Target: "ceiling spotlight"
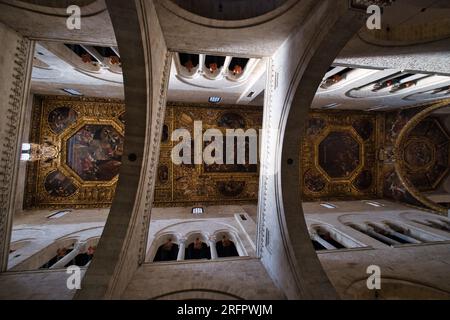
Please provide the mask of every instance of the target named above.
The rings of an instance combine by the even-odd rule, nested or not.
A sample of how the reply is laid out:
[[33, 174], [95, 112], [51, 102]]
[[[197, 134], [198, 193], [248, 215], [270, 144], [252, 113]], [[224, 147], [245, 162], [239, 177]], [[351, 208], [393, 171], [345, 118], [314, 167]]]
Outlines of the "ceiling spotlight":
[[212, 103], [219, 103], [221, 101], [221, 97], [216, 96], [213, 96], [209, 97], [209, 102]]

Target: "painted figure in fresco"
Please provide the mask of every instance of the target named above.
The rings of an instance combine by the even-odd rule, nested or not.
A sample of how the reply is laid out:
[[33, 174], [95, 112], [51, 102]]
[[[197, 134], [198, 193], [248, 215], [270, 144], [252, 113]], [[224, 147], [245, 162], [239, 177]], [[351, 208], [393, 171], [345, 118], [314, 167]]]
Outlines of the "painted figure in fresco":
[[60, 133], [68, 127], [77, 120], [77, 112], [72, 109], [68, 107], [60, 107], [51, 111], [48, 116], [48, 122], [51, 129], [56, 133]]
[[92, 181], [107, 181], [112, 179], [118, 174], [121, 163], [121, 159], [123, 152], [123, 138], [112, 126], [96, 125], [86, 125], [69, 140], [68, 163], [79, 175], [83, 180]]
[[51, 196], [58, 197], [67, 197], [71, 195], [76, 192], [76, 188], [73, 184], [72, 181], [59, 171], [54, 171], [48, 175], [45, 181], [44, 186], [46, 190]]
[[308, 170], [305, 174], [304, 183], [306, 188], [311, 191], [314, 192], [318, 192], [322, 191], [325, 187], [326, 183], [324, 179], [320, 174], [316, 173], [315, 174], [312, 170]]
[[241, 181], [221, 181], [217, 183], [218, 189], [218, 191], [223, 195], [227, 197], [235, 197], [239, 195], [243, 192], [245, 186], [245, 182]]
[[318, 118], [310, 118], [307, 123], [306, 130], [306, 135], [309, 136], [313, 136], [317, 135], [324, 129], [326, 124], [325, 121], [325, 120]]
[[241, 128], [245, 128], [246, 123], [245, 122], [244, 118], [240, 115], [235, 113], [225, 113], [219, 118], [218, 123], [217, 123], [219, 127], [235, 129]]

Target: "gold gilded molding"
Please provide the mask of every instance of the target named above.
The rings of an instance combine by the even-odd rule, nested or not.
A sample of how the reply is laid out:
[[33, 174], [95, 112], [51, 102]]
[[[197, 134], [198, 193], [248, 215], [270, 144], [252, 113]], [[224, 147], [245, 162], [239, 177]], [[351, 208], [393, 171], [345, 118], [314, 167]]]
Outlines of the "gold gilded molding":
[[[403, 147], [406, 143], [406, 139], [413, 128], [435, 111], [450, 106], [450, 99], [446, 99], [433, 104], [427, 108], [421, 111], [412, 118], [403, 128], [400, 132], [395, 142], [394, 151], [395, 159], [402, 159], [402, 155]], [[395, 161], [394, 166], [399, 179], [409, 193], [418, 201], [427, 207], [442, 215], [447, 215], [448, 209], [436, 203], [425, 196], [410, 182], [406, 175], [404, 164], [404, 162], [400, 160], [401, 161]]]
[[[303, 199], [307, 201], [328, 200], [363, 199], [376, 198], [380, 191], [379, 180], [380, 169], [377, 153], [381, 146], [382, 139], [378, 129], [383, 118], [376, 113], [370, 113], [355, 111], [311, 110], [306, 121], [305, 133], [302, 139], [301, 148], [300, 184]], [[328, 174], [327, 169], [322, 167], [320, 163], [320, 146], [330, 134], [337, 132], [344, 133], [353, 139], [358, 146], [358, 162], [347, 175], [333, 177]], [[360, 125], [358, 129], [369, 127], [370, 131], [358, 133], [356, 127], [361, 123], [366, 124], [366, 127]]]
[[[40, 208], [60, 208], [69, 207], [74, 208], [109, 207], [113, 199], [118, 179], [118, 175], [107, 181], [84, 181], [67, 163], [67, 141], [76, 134], [79, 130], [87, 125], [105, 125], [113, 127], [123, 138], [126, 125], [118, 118], [125, 112], [125, 107], [122, 101], [114, 99], [80, 98], [75, 98], [63, 96], [37, 96], [33, 104], [33, 122], [30, 135], [30, 142], [40, 144], [49, 142], [56, 146], [61, 151], [58, 157], [50, 162], [40, 161], [28, 164], [24, 205], [25, 209]], [[46, 176], [55, 172], [59, 172], [64, 176], [68, 178], [76, 190], [68, 196], [51, 195], [45, 187]], [[73, 122], [65, 124], [56, 130], [49, 121], [49, 115], [58, 108], [68, 108], [76, 113], [76, 117], [72, 117]]]

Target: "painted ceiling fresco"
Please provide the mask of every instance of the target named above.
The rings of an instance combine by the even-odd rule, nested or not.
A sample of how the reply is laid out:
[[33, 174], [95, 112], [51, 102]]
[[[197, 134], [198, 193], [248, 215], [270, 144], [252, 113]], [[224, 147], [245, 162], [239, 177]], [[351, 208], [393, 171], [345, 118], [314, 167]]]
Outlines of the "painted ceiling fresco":
[[[123, 152], [124, 132], [125, 128], [124, 105], [120, 101], [82, 98], [82, 99], [46, 96], [35, 98], [32, 130], [29, 141], [37, 144], [50, 144], [58, 149], [57, 158], [47, 161], [28, 162], [27, 174], [25, 208], [105, 207], [110, 206], [117, 182]], [[171, 150], [176, 143], [170, 140], [173, 128], [185, 128], [193, 133], [193, 121], [202, 121], [203, 130], [215, 128], [225, 133], [225, 129], [260, 129], [262, 121], [262, 107], [246, 107], [245, 111], [236, 107], [218, 107], [190, 105], [168, 104], [165, 122], [163, 127], [160, 158], [155, 189], [155, 206], [187, 206], [195, 204], [212, 204], [255, 203], [257, 199], [259, 169], [257, 164], [248, 164], [248, 154], [246, 158], [246, 164], [188, 164], [174, 165], [171, 160]], [[245, 146], [248, 152], [248, 140]]]
[[430, 191], [436, 189], [448, 174], [449, 168], [449, 138], [445, 130], [437, 118], [430, 117], [419, 123], [409, 134], [407, 141], [402, 150], [405, 171], [408, 178], [415, 187], [420, 191]]
[[[409, 132], [405, 143], [397, 148], [398, 138], [408, 122], [427, 107], [419, 107], [390, 113], [349, 111], [315, 111], [308, 114], [302, 140], [301, 155], [301, 190], [304, 201], [386, 198], [416, 206], [424, 206], [417, 196], [410, 193], [398, 172], [402, 172], [421, 192], [435, 189], [448, 174], [449, 154], [449, 136], [437, 118], [428, 117]], [[44, 146], [51, 151], [51, 158], [28, 163], [25, 196], [25, 208], [107, 207], [111, 204], [118, 179], [123, 151], [125, 124], [124, 105], [121, 101], [100, 99], [36, 96], [34, 101], [32, 125], [29, 142]], [[236, 164], [236, 148], [234, 154], [235, 164], [174, 164], [171, 159], [172, 148], [179, 142], [170, 140], [174, 129], [186, 129], [193, 137], [194, 121], [202, 121], [202, 133], [209, 129], [217, 129], [224, 133], [229, 129], [261, 129], [263, 108], [251, 106], [241, 107], [182, 104], [168, 103], [161, 141], [160, 156], [155, 187], [154, 205], [158, 207], [221, 204], [256, 203], [258, 198], [259, 164], [248, 164], [249, 141], [245, 140], [246, 164]], [[211, 142], [202, 142], [203, 149]]]
[[[227, 129], [241, 129], [246, 130], [251, 128], [258, 131], [262, 124], [262, 107], [245, 106], [246, 108], [229, 106], [223, 107], [211, 107], [211, 105], [169, 104], [167, 105], [165, 122], [163, 129], [160, 159], [158, 171], [158, 177], [155, 188], [154, 205], [159, 207], [164, 206], [187, 206], [195, 204], [222, 204], [245, 203], [256, 203], [258, 194], [259, 174], [258, 164], [249, 164], [248, 151], [248, 140], [246, 140], [246, 155], [245, 164], [238, 164], [236, 160], [237, 153], [235, 148], [235, 159], [234, 164], [188, 164], [174, 165], [171, 160], [171, 151], [177, 142], [172, 142], [170, 139], [173, 129], [185, 128], [193, 135], [194, 121], [202, 121], [203, 132], [208, 129], [219, 129], [224, 135]], [[224, 153], [227, 147], [226, 139], [224, 138]], [[203, 146], [205, 148], [210, 142], [205, 142]], [[194, 148], [190, 148], [193, 153]]]
[[301, 157], [302, 161], [302, 193], [305, 200], [359, 198], [377, 197], [378, 191], [378, 182], [376, 177], [378, 173], [377, 150], [378, 137], [376, 128], [380, 122], [379, 115], [360, 112], [350, 112], [342, 111], [338, 113], [330, 111], [310, 112], [305, 127], [305, 135], [302, 141]]
[[447, 209], [439, 206], [426, 198], [422, 192], [436, 190], [442, 181], [448, 174], [449, 161], [448, 157], [449, 147], [448, 134], [437, 118], [428, 116], [432, 110], [446, 106], [449, 102], [444, 101], [431, 105], [427, 105], [386, 113], [383, 127], [386, 133], [383, 142], [384, 157], [383, 166], [383, 196], [389, 199], [443, 214], [447, 214]]
[[36, 96], [34, 100], [32, 126], [30, 136], [30, 142], [40, 145], [48, 145], [54, 147], [57, 151], [56, 158], [32, 162], [28, 163], [26, 183], [25, 208], [46, 207], [56, 208], [65, 207], [96, 207], [109, 206], [113, 198], [119, 171], [123, 149], [124, 124], [122, 120], [124, 111], [124, 106], [120, 101], [83, 98], [79, 99], [64, 97]]

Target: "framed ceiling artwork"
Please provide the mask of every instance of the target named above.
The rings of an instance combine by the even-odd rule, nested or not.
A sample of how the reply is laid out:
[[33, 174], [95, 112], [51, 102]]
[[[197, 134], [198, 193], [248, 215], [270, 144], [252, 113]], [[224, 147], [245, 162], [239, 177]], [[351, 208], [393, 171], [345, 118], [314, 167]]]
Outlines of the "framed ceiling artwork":
[[57, 149], [56, 157], [28, 162], [26, 182], [25, 208], [92, 207], [103, 207], [111, 204], [118, 179], [118, 175], [123, 151], [124, 133], [125, 128], [123, 118], [125, 108], [123, 102], [116, 100], [60, 97], [46, 96], [36, 96], [33, 105], [33, 116], [30, 142], [39, 145], [50, 145]]

